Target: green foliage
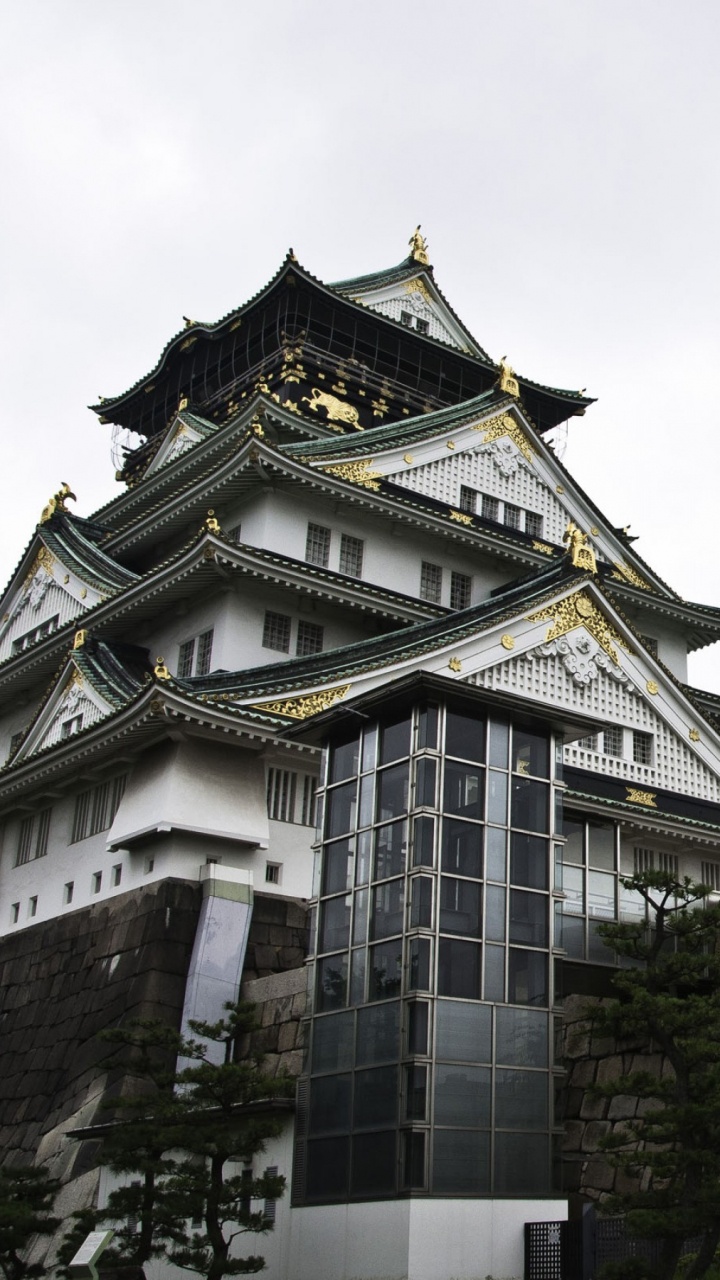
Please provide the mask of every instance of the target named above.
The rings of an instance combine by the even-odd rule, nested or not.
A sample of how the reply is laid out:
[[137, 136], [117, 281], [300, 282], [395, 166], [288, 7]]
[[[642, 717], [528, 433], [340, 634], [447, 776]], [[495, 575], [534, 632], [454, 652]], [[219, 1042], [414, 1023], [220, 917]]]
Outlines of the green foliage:
[[[264, 1267], [262, 1256], [231, 1257], [232, 1244], [243, 1233], [266, 1233], [273, 1225], [261, 1213], [251, 1212], [251, 1200], [279, 1198], [284, 1190], [284, 1178], [251, 1178], [237, 1166], [249, 1166], [271, 1137], [281, 1132], [283, 1121], [272, 1109], [273, 1100], [290, 1096], [295, 1086], [289, 1077], [270, 1078], [261, 1072], [261, 1057], [239, 1058], [238, 1044], [255, 1026], [254, 1007], [244, 1001], [227, 1007], [227, 1016], [217, 1023], [191, 1022], [194, 1039], [184, 1039], [161, 1023], [135, 1022], [103, 1034], [115, 1046], [132, 1078], [132, 1091], [114, 1102], [114, 1121], [106, 1127], [101, 1162], [125, 1181], [111, 1193], [106, 1208], [94, 1215], [93, 1226], [112, 1223], [117, 1234], [102, 1259], [113, 1264], [140, 1266], [161, 1253], [179, 1266], [214, 1280], [224, 1276], [256, 1272]], [[221, 1045], [220, 1064], [209, 1059], [208, 1041]], [[177, 1073], [175, 1067], [178, 1057], [189, 1064]], [[71, 1258], [69, 1237], [63, 1260]]]
[[682, 883], [660, 872], [644, 872], [622, 882], [639, 893], [649, 906], [649, 927], [642, 922], [607, 924], [600, 929], [606, 941], [627, 964], [613, 979], [619, 997], [603, 1005], [594, 1017], [596, 1025], [603, 1033], [662, 1054], [666, 1062], [661, 1076], [646, 1070], [634, 1070], [595, 1090], [604, 1097], [630, 1095], [642, 1101], [637, 1118], [624, 1121], [603, 1143], [612, 1163], [637, 1179], [646, 1170], [652, 1175], [649, 1188], [613, 1196], [606, 1207], [626, 1215], [629, 1228], [638, 1235], [663, 1240], [663, 1256], [657, 1274], [667, 1280], [676, 1275], [683, 1239], [698, 1234], [704, 1238], [703, 1246], [686, 1273], [687, 1280], [699, 1280], [711, 1264], [720, 1231], [720, 908], [705, 903], [710, 890], [685, 878]]
[[27, 1280], [44, 1275], [45, 1267], [40, 1263], [28, 1264], [21, 1257], [34, 1235], [52, 1235], [59, 1222], [50, 1212], [60, 1184], [51, 1178], [43, 1167], [12, 1167], [7, 1165], [0, 1168], [0, 1271], [6, 1280]]

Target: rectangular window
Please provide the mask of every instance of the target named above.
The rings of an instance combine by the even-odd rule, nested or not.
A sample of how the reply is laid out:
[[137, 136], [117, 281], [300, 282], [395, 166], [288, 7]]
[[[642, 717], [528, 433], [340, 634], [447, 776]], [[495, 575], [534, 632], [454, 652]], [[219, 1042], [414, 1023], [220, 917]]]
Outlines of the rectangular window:
[[720, 863], [714, 862], [703, 861], [701, 865], [701, 879], [702, 883], [709, 887], [716, 893], [720, 892]]
[[265, 882], [278, 885], [280, 884], [281, 876], [281, 864], [266, 862], [265, 878]]
[[633, 851], [633, 864], [634, 874], [640, 874], [654, 869], [655, 859], [654, 850], [644, 847], [635, 847]]
[[277, 821], [294, 822], [296, 789], [298, 774], [292, 771], [274, 768], [268, 769], [267, 794], [268, 817]]
[[603, 751], [605, 755], [617, 757], [623, 757], [623, 729], [619, 726], [608, 726], [603, 733]]
[[499, 503], [497, 499], [483, 493], [482, 498], [481, 513], [483, 518], [489, 520], [498, 521], [499, 517]]
[[76, 797], [71, 840], [72, 844], [111, 827], [125, 789], [126, 775], [120, 775], [80, 794]]
[[100, 892], [102, 887], [102, 872], [98, 871], [92, 875], [92, 891], [94, 895]]
[[348, 535], [343, 534], [341, 538], [339, 568], [340, 572], [359, 579], [362, 575], [364, 543], [361, 539]]
[[652, 765], [652, 760], [653, 736], [648, 733], [635, 730], [633, 733], [633, 762], [644, 765]]
[[19, 832], [15, 864], [17, 866], [45, 856], [47, 852], [51, 813], [51, 809], [47, 808], [22, 820]]
[[465, 574], [453, 571], [451, 577], [450, 605], [452, 609], [459, 610], [469, 607], [471, 600], [471, 577]]
[[16, 902], [11, 905], [11, 923], [15, 924], [19, 921], [20, 907], [20, 902]]
[[205, 675], [209, 672], [211, 663], [213, 638], [213, 630], [210, 629], [184, 642], [179, 646], [178, 667], [178, 677], [182, 679], [197, 676]]
[[416, 318], [415, 323], [415, 327], [418, 332], [422, 334], [427, 334], [429, 331], [429, 322], [426, 320], [420, 318]]
[[29, 898], [28, 905], [28, 917], [33, 918], [37, 913], [38, 900], [38, 896], [36, 895]]
[[475, 490], [467, 486], [461, 486], [460, 495], [459, 507], [461, 511], [475, 514], [477, 506], [477, 494]]
[[82, 713], [61, 723], [61, 739], [64, 740], [69, 738], [80, 732], [82, 728], [83, 718]]
[[543, 518], [540, 514], [530, 511], [525, 511], [525, 529], [526, 533], [534, 537], [538, 538], [542, 537], [543, 531]]
[[521, 517], [521, 509], [514, 505], [506, 502], [504, 505], [504, 521], [505, 525], [516, 529], [520, 529]]
[[12, 656], [22, 653], [40, 640], [51, 634], [58, 627], [59, 621], [59, 614], [45, 621], [23, 635], [14, 640], [12, 644]]
[[303, 786], [301, 824], [307, 826], [311, 827], [315, 825], [315, 800], [318, 782], [316, 778], [306, 775], [304, 779]]
[[594, 734], [581, 739], [577, 742], [577, 746], [586, 750], [597, 751], [598, 749], [598, 735]]
[[404, 310], [401, 310], [401, 324], [406, 327], [412, 327], [412, 321], [413, 319], [412, 314]]
[[63, 901], [64, 905], [68, 905], [72, 903], [74, 891], [74, 882], [70, 881], [64, 885], [63, 896]]
[[[263, 1213], [264, 1220], [269, 1223], [274, 1223], [276, 1219], [276, 1207], [277, 1203], [275, 1199], [265, 1199]], [[278, 1177], [278, 1166], [270, 1166], [265, 1169], [264, 1177]]]
[[306, 562], [323, 567], [327, 567], [329, 560], [331, 529], [310, 522], [307, 527], [305, 558]]
[[425, 600], [434, 603], [441, 603], [442, 581], [442, 568], [438, 565], [422, 561], [421, 566], [420, 597]]
[[268, 610], [265, 614], [263, 633], [262, 646], [276, 651], [289, 652], [290, 642], [291, 617]]
[[664, 852], [659, 852], [657, 858], [658, 870], [666, 875], [671, 876], [677, 879], [679, 874], [679, 859], [678, 855]]
[[298, 625], [296, 652], [297, 656], [304, 656], [321, 652], [323, 647], [323, 626], [301, 620]]
[[122, 876], [122, 864], [113, 865], [112, 872], [112, 886], [117, 887], [120, 885]]

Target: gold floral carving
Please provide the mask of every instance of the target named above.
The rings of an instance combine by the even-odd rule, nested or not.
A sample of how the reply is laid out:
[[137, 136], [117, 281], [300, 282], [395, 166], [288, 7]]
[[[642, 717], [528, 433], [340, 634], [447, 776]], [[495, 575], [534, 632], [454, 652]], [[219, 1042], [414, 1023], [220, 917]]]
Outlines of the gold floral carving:
[[416, 278], [410, 281], [404, 282], [403, 287], [404, 291], [409, 294], [414, 293], [419, 293], [428, 303], [432, 302], [432, 297], [424, 281]]
[[448, 440], [447, 445], [448, 450], [454, 450], [456, 446], [454, 441], [449, 441]]
[[457, 510], [451, 510], [449, 514], [450, 515], [450, 519], [465, 525], [472, 525], [472, 516], [468, 514], [456, 511]]
[[573, 595], [527, 616], [529, 621], [548, 620], [552, 622], [544, 640], [546, 644], [581, 626], [585, 627], [610, 657], [614, 664], [619, 665], [616, 645], [629, 653], [633, 652], [612, 625], [608, 622], [592, 600], [583, 590]]
[[508, 651], [512, 651], [515, 646], [515, 640], [513, 636], [506, 632], [501, 638], [501, 646]]
[[328, 709], [347, 695], [351, 687], [347, 684], [313, 694], [270, 703], [254, 704], [254, 709], [272, 714], [276, 714], [299, 720], [303, 720]]
[[459, 673], [462, 669], [462, 665], [461, 660], [457, 657], [453, 657], [449, 659], [448, 665], [449, 669], [455, 673]]
[[652, 680], [647, 680], [646, 686], [647, 692], [651, 695], [656, 695], [659, 691], [659, 687], [657, 683]]
[[482, 444], [490, 444], [504, 436], [508, 436], [514, 443], [529, 463], [533, 461], [535, 453], [522, 429], [510, 414], [502, 414], [497, 417], [474, 426], [473, 430], [484, 432]]
[[406, 464], [410, 465], [414, 462], [414, 458], [412, 454], [407, 453], [403, 456], [403, 460]]
[[612, 579], [623, 580], [643, 590], [651, 590], [650, 586], [635, 570], [621, 561], [614, 562], [615, 570], [612, 575]]
[[700, 742], [700, 735], [699, 731], [695, 728], [691, 728], [689, 731], [689, 737], [691, 741], [696, 742]]
[[365, 459], [357, 461], [323, 467], [324, 471], [341, 479], [373, 490], [379, 490], [378, 478], [382, 476], [380, 472], [370, 470], [373, 459]]
[[644, 790], [637, 789], [633, 787], [626, 786], [627, 793], [626, 802], [642, 805], [649, 807], [657, 808], [656, 801], [656, 793]]
[[541, 552], [546, 555], [552, 555], [554, 551], [553, 547], [537, 540], [533, 540], [532, 547], [535, 550]]
[[27, 586], [35, 576], [39, 568], [43, 568], [52, 577], [55, 558], [46, 546], [42, 546], [39, 550], [37, 555], [32, 565], [27, 574], [23, 585]]

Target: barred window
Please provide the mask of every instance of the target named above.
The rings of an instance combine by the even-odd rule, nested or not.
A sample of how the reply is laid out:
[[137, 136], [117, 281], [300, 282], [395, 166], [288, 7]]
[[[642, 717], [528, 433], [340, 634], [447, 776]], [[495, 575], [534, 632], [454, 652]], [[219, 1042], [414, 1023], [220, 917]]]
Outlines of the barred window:
[[720, 863], [709, 861], [703, 861], [701, 865], [701, 881], [712, 890], [716, 893], [720, 892]]
[[412, 314], [404, 310], [401, 310], [401, 324], [406, 327], [412, 327], [413, 318]]
[[305, 560], [309, 563], [324, 567], [328, 567], [331, 533], [330, 529], [310, 522], [307, 529]]
[[82, 728], [83, 720], [82, 714], [79, 714], [61, 723], [61, 739], [67, 739], [80, 732]]
[[280, 884], [281, 876], [281, 870], [282, 864], [266, 862], [265, 883]]
[[262, 645], [266, 648], [289, 653], [290, 643], [291, 617], [272, 611], [265, 611]]
[[459, 506], [461, 511], [475, 514], [477, 507], [477, 494], [475, 490], [467, 486], [461, 486]]
[[[264, 1202], [263, 1217], [266, 1223], [275, 1223], [276, 1219], [276, 1208], [277, 1204], [276, 1200], [267, 1198]], [[270, 1166], [265, 1169], [264, 1174], [265, 1177], [277, 1177], [279, 1170], [278, 1166]], [[418, 320], [418, 328], [420, 323]]]
[[578, 740], [577, 747], [592, 751], [598, 751], [598, 734], [590, 735]]
[[298, 625], [296, 652], [297, 656], [304, 656], [322, 652], [324, 628], [320, 625], [301, 620]]
[[18, 838], [15, 865], [21, 865], [33, 860], [46, 856], [48, 847], [48, 838], [52, 808], [47, 808], [39, 812], [31, 815], [21, 821]]
[[268, 817], [276, 821], [293, 822], [294, 818], [297, 777], [295, 771], [271, 768], [268, 770], [267, 795]]
[[636, 846], [633, 851], [633, 868], [635, 874], [641, 874], [654, 869], [655, 861], [655, 855], [653, 850], [646, 847], [640, 847]]
[[508, 526], [519, 530], [521, 526], [521, 508], [506, 502], [504, 505], [504, 523]]
[[658, 866], [658, 870], [665, 874], [677, 879], [679, 874], [679, 859], [678, 855], [659, 851], [657, 860]]
[[361, 539], [348, 535], [343, 534], [341, 537], [339, 567], [340, 572], [359, 579], [362, 575], [364, 543]]
[[213, 628], [185, 641], [179, 646], [178, 673], [178, 678], [186, 678], [205, 675], [210, 671], [213, 640]]
[[421, 566], [420, 597], [428, 602], [440, 603], [442, 588], [442, 568], [438, 565], [422, 561]]
[[481, 512], [483, 518], [494, 521], [498, 521], [499, 515], [499, 503], [497, 499], [483, 493], [482, 497]]
[[125, 790], [127, 775], [123, 774], [115, 777], [95, 787], [81, 793], [76, 797], [71, 840], [72, 844], [109, 828], [113, 821]]
[[13, 641], [12, 646], [12, 655], [16, 655], [24, 651], [40, 640], [51, 634], [58, 627], [59, 621], [59, 614], [46, 620], [37, 626]]
[[303, 787], [301, 819], [301, 824], [307, 826], [315, 826], [315, 801], [318, 782], [316, 778], [306, 775], [304, 778]]
[[419, 333], [423, 334], [427, 334], [429, 331], [429, 322], [426, 320], [420, 318], [416, 318], [415, 323], [415, 327]]
[[623, 753], [623, 729], [619, 726], [608, 726], [603, 733], [603, 751], [605, 755], [617, 757], [622, 757]]
[[452, 571], [451, 578], [450, 605], [452, 609], [460, 610], [469, 607], [471, 600], [471, 576], [454, 571]]
[[633, 730], [633, 762], [644, 765], [652, 765], [652, 760], [653, 738], [651, 734], [645, 732]]
[[538, 513], [531, 511], [525, 511], [525, 529], [526, 533], [534, 537], [542, 537], [543, 531], [543, 517]]

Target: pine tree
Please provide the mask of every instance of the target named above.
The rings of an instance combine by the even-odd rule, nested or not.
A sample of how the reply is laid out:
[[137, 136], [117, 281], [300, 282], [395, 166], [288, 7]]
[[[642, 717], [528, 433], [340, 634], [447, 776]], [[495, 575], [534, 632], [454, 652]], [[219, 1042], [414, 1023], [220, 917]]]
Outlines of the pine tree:
[[27, 1280], [44, 1275], [45, 1267], [39, 1263], [28, 1264], [22, 1256], [35, 1235], [52, 1235], [60, 1220], [52, 1216], [51, 1210], [60, 1185], [41, 1167], [14, 1167], [6, 1165], [0, 1168], [0, 1270], [5, 1280]]

